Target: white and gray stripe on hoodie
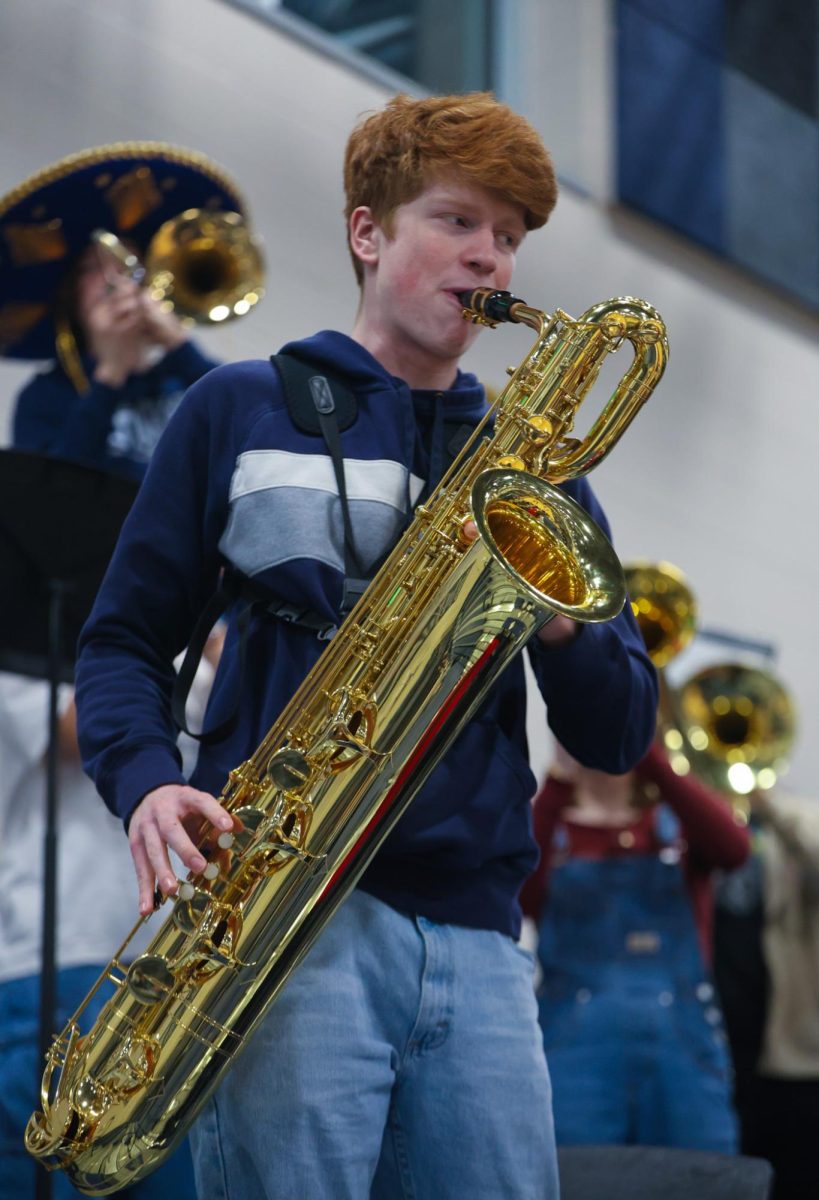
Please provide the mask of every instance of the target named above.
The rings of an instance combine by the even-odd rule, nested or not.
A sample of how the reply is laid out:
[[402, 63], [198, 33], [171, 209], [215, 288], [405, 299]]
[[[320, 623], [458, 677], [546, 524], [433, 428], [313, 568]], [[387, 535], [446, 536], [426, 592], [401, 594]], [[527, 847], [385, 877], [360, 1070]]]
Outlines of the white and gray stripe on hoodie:
[[[331, 459], [325, 454], [307, 454], [275, 449], [244, 451], [237, 459], [230, 487], [230, 515], [219, 545], [224, 556], [249, 577], [292, 560], [310, 558], [344, 573], [344, 531], [337, 484]], [[344, 458], [344, 474], [354, 538], [365, 568], [369, 568], [392, 546], [404, 525], [407, 499], [414, 506], [425, 483], [397, 461]]]

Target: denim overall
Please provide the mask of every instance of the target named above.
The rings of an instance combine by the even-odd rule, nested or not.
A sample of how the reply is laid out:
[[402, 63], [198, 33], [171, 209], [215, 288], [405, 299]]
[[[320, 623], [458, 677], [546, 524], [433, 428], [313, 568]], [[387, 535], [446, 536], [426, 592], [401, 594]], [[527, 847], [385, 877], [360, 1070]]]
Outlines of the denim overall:
[[600, 859], [560, 858], [568, 843], [566, 829], [558, 826], [548, 900], [540, 926], [539, 957], [543, 975], [539, 990], [539, 1014], [553, 1087], [557, 1144], [639, 1144], [672, 1146], [732, 1153], [737, 1149], [737, 1126], [730, 1098], [730, 1068], [718, 1001], [700, 952], [693, 911], [681, 868], [677, 821], [669, 809], [659, 808], [654, 823], [663, 848], [658, 853]]

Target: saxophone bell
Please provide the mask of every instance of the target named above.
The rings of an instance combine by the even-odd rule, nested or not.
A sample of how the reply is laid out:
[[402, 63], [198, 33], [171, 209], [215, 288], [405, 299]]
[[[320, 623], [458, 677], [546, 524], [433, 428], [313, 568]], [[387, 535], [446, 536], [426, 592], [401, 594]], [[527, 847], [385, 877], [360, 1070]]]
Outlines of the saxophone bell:
[[626, 598], [624, 573], [612, 546], [582, 507], [558, 488], [527, 472], [498, 469], [482, 471], [472, 490], [472, 508], [478, 531], [488, 550], [543, 609], [546, 622], [558, 613], [580, 622], [599, 622], [611, 619], [621, 611]]

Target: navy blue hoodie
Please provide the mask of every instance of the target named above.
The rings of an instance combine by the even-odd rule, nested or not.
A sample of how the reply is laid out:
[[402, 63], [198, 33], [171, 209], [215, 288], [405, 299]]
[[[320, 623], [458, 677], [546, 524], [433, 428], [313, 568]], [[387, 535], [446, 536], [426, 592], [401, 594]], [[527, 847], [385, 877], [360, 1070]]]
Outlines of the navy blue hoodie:
[[59, 363], [32, 378], [18, 395], [13, 420], [13, 446], [101, 468], [140, 481], [164, 428], [188, 387], [218, 364], [207, 358], [189, 340], [167, 354], [147, 371], [132, 374], [119, 388], [93, 381], [93, 360], [83, 360], [90, 382], [88, 390], [79, 394]]
[[[292, 425], [276, 373], [268, 361], [252, 361], [218, 368], [191, 388], [159, 443], [80, 642], [77, 682], [80, 742], [86, 766], [108, 806], [126, 820], [145, 793], [163, 784], [183, 782], [169, 700], [174, 678], [172, 660], [185, 646], [200, 612], [214, 591], [226, 560], [288, 602], [337, 620], [344, 576], [343, 526], [333, 470], [321, 438], [302, 433]], [[360, 886], [400, 910], [439, 920], [518, 935], [520, 920], [517, 892], [537, 861], [529, 801], [537, 784], [528, 765], [523, 664], [519, 656], [488, 695], [481, 709], [432, 774], [367, 871]], [[443, 421], [474, 425], [485, 412], [484, 392], [473, 376], [461, 373], [446, 393], [413, 392], [353, 340], [337, 332], [324, 332], [284, 349], [344, 378], [357, 395], [359, 414], [342, 437], [353, 531], [360, 557], [373, 563], [395, 542], [424, 483], [441, 473]], [[571, 645], [549, 650], [534, 637], [527, 647], [554, 734], [579, 761], [612, 772], [625, 772], [641, 758], [655, 733], [656, 680], [628, 605], [620, 616], [605, 625], [585, 626]], [[324, 647], [313, 633], [272, 618], [258, 617], [251, 622], [237, 728], [221, 742], [203, 748], [190, 783], [218, 796], [230, 770], [251, 755]], [[228, 715], [237, 695], [237, 632], [232, 618], [206, 719], [210, 728]], [[606, 530], [605, 518], [586, 481], [564, 485]]]

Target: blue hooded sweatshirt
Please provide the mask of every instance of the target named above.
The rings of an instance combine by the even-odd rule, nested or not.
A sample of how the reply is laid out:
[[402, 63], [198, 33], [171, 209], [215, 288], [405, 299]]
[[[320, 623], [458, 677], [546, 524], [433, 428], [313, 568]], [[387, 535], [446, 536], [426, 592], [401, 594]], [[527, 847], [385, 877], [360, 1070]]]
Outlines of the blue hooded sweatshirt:
[[[76, 679], [80, 742], [85, 764], [107, 805], [126, 821], [144, 794], [163, 784], [184, 782], [170, 708], [174, 657], [184, 648], [226, 561], [288, 603], [337, 621], [344, 579], [344, 533], [334, 473], [322, 438], [298, 431], [291, 422], [278, 376], [266, 360], [218, 367], [190, 389], [159, 443], [80, 642]], [[528, 760], [525, 726], [526, 694], [522, 658], [518, 655], [426, 782], [358, 885], [403, 912], [517, 936], [520, 925], [518, 891], [537, 860], [529, 803], [536, 785]], [[348, 336], [326, 331], [283, 349], [343, 379], [357, 396], [358, 416], [342, 437], [351, 520], [358, 553], [366, 565], [376, 562], [397, 539], [423, 486], [438, 479], [443, 465], [443, 421], [475, 425], [485, 412], [484, 391], [472, 375], [461, 373], [447, 393], [412, 391]], [[552, 650], [533, 638], [527, 648], [554, 734], [579, 761], [610, 772], [626, 772], [643, 756], [655, 732], [656, 678], [628, 606], [608, 624], [584, 626], [571, 644]], [[241, 689], [234, 611], [205, 720], [210, 729], [226, 718], [239, 696], [239, 719], [233, 732], [216, 744], [203, 746], [190, 783], [218, 796], [231, 769], [251, 756], [324, 647], [313, 632], [264, 615], [251, 619]], [[606, 520], [585, 479], [564, 486], [607, 531]]]
[[148, 370], [130, 375], [119, 388], [93, 381], [93, 360], [86, 358], [83, 364], [90, 381], [88, 390], [79, 394], [59, 363], [30, 379], [17, 398], [13, 419], [12, 435], [14, 447], [33, 451], [96, 467], [140, 481], [165, 426], [189, 386], [218, 364], [204, 356], [192, 342], [186, 341]]

